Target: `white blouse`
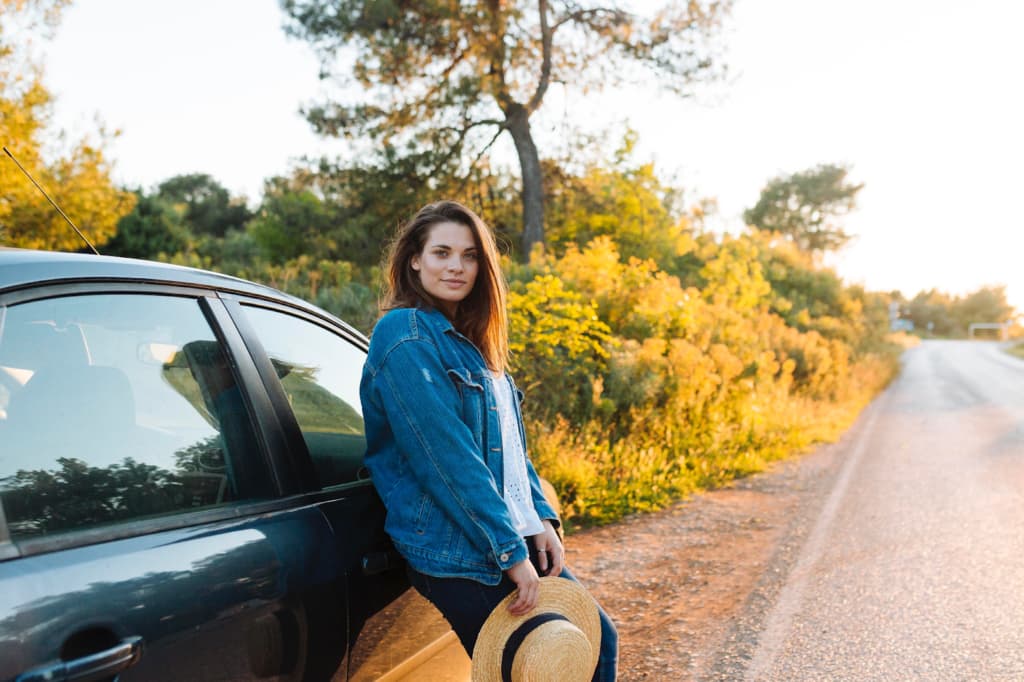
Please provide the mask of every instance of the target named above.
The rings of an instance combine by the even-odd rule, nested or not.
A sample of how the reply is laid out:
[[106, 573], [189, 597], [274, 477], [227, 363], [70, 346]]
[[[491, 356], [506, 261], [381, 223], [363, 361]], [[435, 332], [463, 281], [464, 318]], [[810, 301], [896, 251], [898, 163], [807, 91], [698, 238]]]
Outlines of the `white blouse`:
[[545, 530], [533, 503], [527, 470], [525, 450], [514, 406], [514, 397], [511, 384], [507, 377], [503, 374], [498, 377], [491, 377], [491, 381], [501, 428], [503, 467], [503, 495], [514, 526], [522, 537], [537, 535]]

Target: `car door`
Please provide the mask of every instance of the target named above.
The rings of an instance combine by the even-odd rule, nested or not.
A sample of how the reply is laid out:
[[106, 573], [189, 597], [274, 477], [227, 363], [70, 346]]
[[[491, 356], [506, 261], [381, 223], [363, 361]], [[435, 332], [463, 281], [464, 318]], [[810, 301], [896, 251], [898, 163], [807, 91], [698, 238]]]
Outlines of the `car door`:
[[[122, 681], [287, 679], [328, 678], [340, 665], [345, 649], [345, 580], [330, 524], [319, 508], [303, 499], [287, 459], [280, 424], [248, 352], [216, 292], [185, 287], [106, 282], [32, 288], [0, 294], [0, 371], [5, 377], [0, 403], [0, 680], [99, 679], [119, 674]], [[321, 647], [313, 652], [313, 632]]]
[[359, 384], [367, 346], [364, 338], [316, 312], [237, 296], [227, 305], [249, 347], [262, 350], [257, 363], [273, 400], [289, 408], [294, 420], [282, 427], [290, 435], [300, 474], [308, 483], [316, 501], [337, 536], [340, 559], [349, 575], [347, 602], [349, 606], [350, 632], [346, 669], [348, 680], [406, 679], [469, 680], [469, 661], [450, 629], [437, 610], [408, 587], [405, 566], [383, 530], [384, 510], [363, 464], [365, 444], [359, 392]]

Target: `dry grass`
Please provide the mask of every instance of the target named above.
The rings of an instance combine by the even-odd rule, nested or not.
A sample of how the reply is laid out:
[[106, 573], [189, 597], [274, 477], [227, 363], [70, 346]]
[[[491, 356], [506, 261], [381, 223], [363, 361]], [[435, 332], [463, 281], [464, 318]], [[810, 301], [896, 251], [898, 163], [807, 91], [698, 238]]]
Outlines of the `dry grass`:
[[1007, 347], [1005, 350], [1006, 352], [1019, 358], [1024, 359], [1024, 342], [1018, 342], [1011, 346]]

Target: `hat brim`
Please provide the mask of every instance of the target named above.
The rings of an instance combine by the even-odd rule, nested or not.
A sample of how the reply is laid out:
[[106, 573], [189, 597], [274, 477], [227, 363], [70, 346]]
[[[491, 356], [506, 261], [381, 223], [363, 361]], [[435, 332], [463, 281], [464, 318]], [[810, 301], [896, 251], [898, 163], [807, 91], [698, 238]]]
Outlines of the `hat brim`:
[[541, 578], [537, 606], [527, 614], [516, 616], [508, 612], [508, 605], [517, 597], [517, 591], [510, 594], [495, 607], [480, 630], [472, 656], [472, 682], [501, 682], [502, 675], [501, 670], [505, 644], [513, 633], [526, 621], [540, 614], [551, 613], [560, 614], [582, 631], [590, 643], [590, 661], [579, 660], [579, 671], [566, 670], [561, 678], [567, 680], [581, 679], [589, 680], [597, 666], [601, 639], [600, 616], [596, 602], [583, 586], [573, 580], [552, 576]]

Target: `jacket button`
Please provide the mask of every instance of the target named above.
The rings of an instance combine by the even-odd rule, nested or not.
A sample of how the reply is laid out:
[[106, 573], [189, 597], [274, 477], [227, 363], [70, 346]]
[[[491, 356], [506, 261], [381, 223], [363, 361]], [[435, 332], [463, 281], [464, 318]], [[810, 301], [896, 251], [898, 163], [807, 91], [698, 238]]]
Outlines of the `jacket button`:
[[499, 558], [502, 563], [507, 562], [509, 559], [509, 555], [506, 553], [502, 553]]

